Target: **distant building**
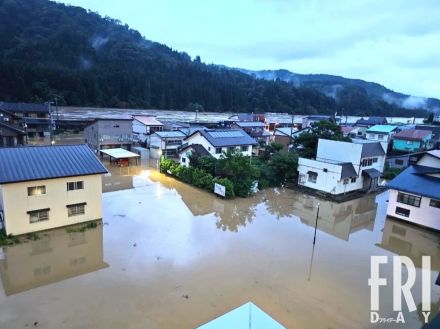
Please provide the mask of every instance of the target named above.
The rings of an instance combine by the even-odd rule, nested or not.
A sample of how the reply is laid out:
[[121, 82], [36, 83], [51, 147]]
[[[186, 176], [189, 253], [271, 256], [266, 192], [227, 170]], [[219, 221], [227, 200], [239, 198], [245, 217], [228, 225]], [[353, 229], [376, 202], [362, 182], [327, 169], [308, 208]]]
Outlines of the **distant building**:
[[400, 131], [400, 130], [398, 126], [386, 125], [376, 125], [366, 130], [366, 139], [373, 141], [391, 143], [393, 136]]
[[355, 126], [360, 127], [364, 127], [369, 128], [376, 125], [387, 125], [387, 119], [383, 117], [370, 117], [366, 119], [362, 118], [356, 121]]
[[183, 140], [187, 137], [186, 134], [178, 130], [173, 131], [158, 131], [150, 136], [150, 157], [154, 159], [159, 159], [163, 155], [166, 157], [178, 157], [178, 150], [183, 143]]
[[265, 131], [265, 127], [264, 123], [260, 122], [248, 122], [250, 121], [244, 122], [237, 122], [232, 125], [232, 128], [244, 130], [247, 134], [253, 138], [261, 145], [265, 145], [269, 144], [272, 136], [273, 135], [266, 130]]
[[253, 147], [257, 145], [256, 140], [249, 136], [247, 133], [240, 129], [206, 129], [204, 130], [199, 130], [185, 138], [185, 143], [189, 145], [196, 144], [201, 145], [214, 157], [218, 159], [223, 153], [229, 150], [232, 151], [239, 150], [243, 156], [252, 156]]
[[434, 151], [428, 151], [416, 164], [409, 167], [387, 184], [389, 190], [389, 200], [386, 215], [402, 220], [440, 231], [440, 150]]
[[431, 142], [432, 136], [432, 132], [427, 130], [405, 129], [394, 135], [393, 142], [393, 150], [400, 152], [418, 152], [424, 150], [430, 149], [432, 146]]
[[51, 109], [49, 104], [15, 103], [0, 102], [0, 110], [13, 115], [19, 118], [19, 124], [23, 129], [28, 137], [40, 137], [49, 136], [55, 127], [55, 122], [52, 121], [51, 114]]
[[8, 147], [21, 146], [26, 144], [26, 133], [23, 128], [21, 124], [21, 118], [16, 115], [0, 109], [0, 147]]
[[107, 119], [102, 118], [96, 119], [84, 129], [85, 142], [93, 149], [97, 151], [106, 148], [122, 148], [130, 150], [132, 145], [133, 137], [132, 131], [133, 127], [131, 118], [111, 118]]
[[420, 130], [424, 130], [431, 131], [432, 133], [432, 142], [433, 148], [437, 149], [440, 148], [440, 125], [417, 125], [416, 124], [415, 129]]
[[396, 155], [388, 155], [386, 159], [386, 162], [389, 168], [395, 168], [404, 169], [411, 165], [416, 164], [419, 159], [423, 156], [424, 156], [425, 152], [414, 152], [416, 153], [411, 153]]
[[303, 133], [312, 131], [310, 127], [299, 130], [297, 128], [285, 127], [283, 128], [277, 128], [274, 133], [274, 136], [273, 141], [279, 144], [283, 145], [283, 149], [288, 152], [290, 146], [295, 138], [299, 136]]
[[322, 115], [310, 115], [302, 118], [302, 128], [312, 127], [312, 124], [322, 121], [334, 121], [334, 122], [339, 124], [341, 120], [340, 118], [333, 118], [332, 116]]
[[0, 203], [0, 212], [6, 233], [16, 235], [39, 231], [95, 220], [102, 219], [102, 174], [108, 173], [106, 169], [87, 145], [66, 145], [62, 146], [41, 146], [0, 149]]
[[299, 158], [298, 169], [298, 184], [302, 186], [333, 195], [337, 195], [355, 191], [370, 191], [378, 188], [378, 180], [383, 171], [385, 162], [385, 145], [378, 143], [353, 143], [320, 139], [319, 140], [316, 159]]
[[153, 116], [133, 116], [132, 127], [133, 125], [133, 138], [138, 141], [149, 144], [149, 136], [157, 131], [163, 131], [163, 124], [159, 121]]

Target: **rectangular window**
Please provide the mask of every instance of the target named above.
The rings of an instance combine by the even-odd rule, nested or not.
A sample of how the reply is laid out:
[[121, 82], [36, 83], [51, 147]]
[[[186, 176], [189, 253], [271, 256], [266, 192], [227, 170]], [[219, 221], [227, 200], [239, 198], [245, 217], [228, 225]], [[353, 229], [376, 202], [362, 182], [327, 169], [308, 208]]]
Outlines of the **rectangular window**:
[[217, 154], [221, 154], [222, 152], [222, 148], [218, 147], [217, 149], [216, 147], [215, 153]]
[[82, 189], [84, 188], [84, 184], [83, 181], [77, 181], [75, 182], [68, 182], [67, 185], [67, 191], [77, 190]]
[[379, 134], [378, 137], [379, 140], [383, 140], [384, 139], [384, 135], [383, 134]]
[[378, 158], [373, 158], [372, 161], [372, 163], [377, 163], [378, 162]]
[[34, 223], [42, 221], [45, 221], [49, 219], [49, 208], [45, 209], [43, 209], [32, 211], [28, 211], [30, 223]]
[[416, 207], [420, 207], [421, 197], [408, 194], [399, 192], [397, 198], [397, 202], [405, 204]]
[[233, 152], [235, 151], [235, 147], [228, 147], [228, 151]]
[[343, 180], [343, 184], [346, 185], [348, 184], [350, 180], [347, 178]]
[[440, 208], [440, 200], [431, 199], [430, 201], [430, 205], [431, 207]]
[[68, 215], [68, 217], [83, 215], [85, 214], [85, 207], [86, 203], [79, 203], [81, 204], [77, 204], [67, 205]]
[[248, 146], [241, 146], [241, 151], [243, 152], [247, 152], [248, 150]]
[[403, 208], [399, 207], [396, 207], [396, 209], [395, 213], [398, 215], [404, 216], [405, 217], [409, 217], [410, 213], [410, 210], [408, 209]]
[[351, 179], [351, 183], [355, 183], [357, 180], [357, 178], [356, 177], [352, 177]]
[[404, 161], [401, 159], [395, 159], [395, 164], [398, 165], [404, 165]]
[[308, 182], [315, 183], [316, 183], [318, 174], [315, 172], [308, 172]]
[[46, 194], [46, 186], [42, 185], [43, 186], [37, 186], [29, 187], [27, 188], [28, 192], [28, 196], [33, 196]]

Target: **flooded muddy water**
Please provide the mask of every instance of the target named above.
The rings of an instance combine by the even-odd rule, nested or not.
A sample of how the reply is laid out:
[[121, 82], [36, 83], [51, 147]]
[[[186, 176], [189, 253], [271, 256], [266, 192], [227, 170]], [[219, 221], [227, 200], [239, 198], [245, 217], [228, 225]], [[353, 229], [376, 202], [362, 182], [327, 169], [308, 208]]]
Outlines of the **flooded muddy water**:
[[[419, 269], [414, 294], [417, 306], [421, 308], [421, 255], [432, 255], [432, 291], [433, 315], [437, 314], [440, 304], [440, 287], [433, 285], [440, 269], [440, 234], [385, 218], [387, 193], [338, 204], [316, 199], [287, 189], [268, 189], [248, 199], [224, 200], [160, 174], [153, 170], [133, 168], [112, 168], [112, 174], [103, 178], [103, 222], [96, 228], [81, 232], [68, 233], [65, 229], [49, 231], [38, 240], [10, 247], [4, 247], [0, 257], [0, 270], [2, 285], [0, 293], [0, 328], [23, 328], [36, 326], [40, 328], [141, 328], [186, 329], [195, 328], [250, 300], [287, 328], [325, 329], [334, 328], [422, 328], [421, 312], [405, 313], [406, 325], [370, 324], [370, 290], [368, 284], [370, 273], [370, 255], [404, 255], [410, 257]], [[392, 316], [392, 263], [381, 266], [381, 274], [391, 283], [380, 291], [381, 316]], [[316, 246], [312, 245], [318, 201], [320, 205]]]

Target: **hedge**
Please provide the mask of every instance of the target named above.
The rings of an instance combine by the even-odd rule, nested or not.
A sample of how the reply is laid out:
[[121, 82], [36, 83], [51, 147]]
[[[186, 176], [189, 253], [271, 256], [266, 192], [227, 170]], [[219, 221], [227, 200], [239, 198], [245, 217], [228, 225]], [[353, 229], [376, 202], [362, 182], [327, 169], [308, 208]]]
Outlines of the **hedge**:
[[173, 160], [169, 159], [162, 159], [160, 165], [160, 169], [161, 173], [166, 173], [184, 182], [203, 189], [213, 192], [215, 183], [220, 184], [224, 186], [226, 191], [225, 196], [226, 198], [231, 199], [235, 197], [234, 189], [234, 185], [229, 179], [225, 178], [215, 178], [209, 173], [204, 170], [197, 168], [183, 166], [174, 162]]

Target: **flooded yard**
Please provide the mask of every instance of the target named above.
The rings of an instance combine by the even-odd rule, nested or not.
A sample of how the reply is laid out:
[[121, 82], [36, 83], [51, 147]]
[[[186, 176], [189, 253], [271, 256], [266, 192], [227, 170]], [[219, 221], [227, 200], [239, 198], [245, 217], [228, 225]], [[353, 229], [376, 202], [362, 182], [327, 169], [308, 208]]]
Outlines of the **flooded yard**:
[[[109, 328], [188, 329], [197, 327], [250, 300], [287, 328], [325, 329], [390, 328], [422, 328], [421, 312], [405, 313], [406, 325], [370, 324], [370, 255], [404, 255], [410, 257], [420, 269], [422, 255], [432, 255], [432, 293], [433, 315], [437, 314], [440, 306], [440, 287], [433, 285], [440, 269], [440, 234], [385, 218], [387, 193], [338, 204], [324, 201], [283, 188], [265, 190], [250, 198], [228, 201], [184, 184], [148, 168], [112, 168], [112, 174], [103, 178], [103, 222], [97, 228], [79, 232], [67, 232], [64, 228], [47, 232], [38, 240], [4, 248], [0, 256], [0, 271], [2, 283], [0, 294], [0, 328]], [[381, 266], [381, 275], [388, 279], [389, 285], [381, 290], [381, 316], [392, 316], [392, 263]], [[421, 298], [421, 282], [418, 274], [414, 295], [419, 309]], [[314, 228], [318, 201], [320, 205], [316, 245], [313, 249]]]

